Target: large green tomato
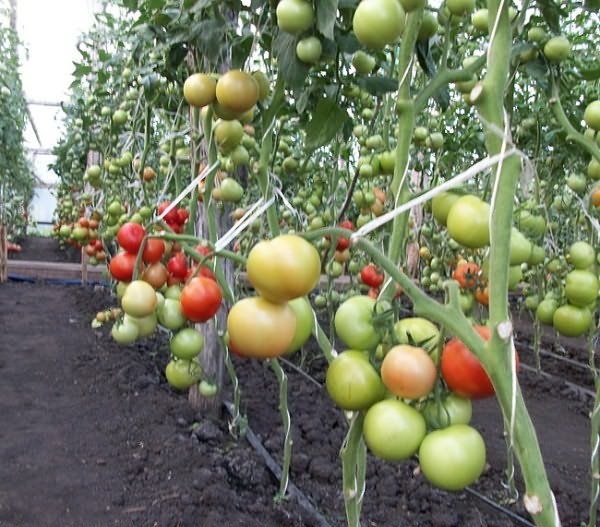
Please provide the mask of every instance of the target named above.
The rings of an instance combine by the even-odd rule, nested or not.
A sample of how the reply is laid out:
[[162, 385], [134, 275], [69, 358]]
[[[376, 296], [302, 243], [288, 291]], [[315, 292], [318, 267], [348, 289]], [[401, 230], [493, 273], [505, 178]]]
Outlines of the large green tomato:
[[180, 286], [178, 285], [173, 285], [168, 287], [165, 291], [164, 295], [165, 299], [171, 299], [179, 301], [181, 294], [182, 290]]
[[522, 269], [520, 265], [514, 265], [509, 268], [508, 281], [508, 286], [509, 290], [515, 290], [517, 286], [523, 279], [523, 274]]
[[434, 197], [432, 200], [432, 213], [436, 221], [442, 225], [446, 225], [448, 215], [451, 208], [462, 195], [452, 192], [442, 192]]
[[510, 265], [517, 265], [528, 261], [532, 252], [532, 243], [517, 229], [512, 227], [510, 245]]
[[171, 353], [176, 357], [182, 359], [190, 360], [199, 355], [203, 348], [204, 342], [203, 336], [200, 332], [193, 328], [185, 328], [181, 330], [171, 339], [170, 346]]
[[419, 459], [421, 470], [427, 480], [435, 486], [445, 490], [458, 491], [463, 489], [477, 480], [484, 470], [486, 461], [486, 450], [484, 441], [478, 431], [466, 424], [457, 424], [429, 433], [422, 442], [419, 451]]
[[359, 295], [348, 298], [345, 302], [341, 304], [336, 313], [334, 321], [337, 335], [351, 348], [361, 350], [367, 350], [374, 349], [379, 343], [380, 339], [373, 325], [373, 315], [375, 304], [375, 300], [367, 296], [362, 295]]
[[386, 399], [373, 405], [366, 413], [363, 428], [363, 434], [365, 442], [373, 454], [382, 459], [390, 461], [400, 461], [410, 458], [418, 449], [426, 433], [426, 426], [425, 419], [416, 409], [401, 401], [393, 399]]
[[380, 49], [389, 44], [395, 43], [404, 31], [405, 21], [405, 14], [398, 0], [362, 0], [356, 9], [353, 20], [353, 29], [356, 36], [361, 43], [369, 48]]
[[313, 25], [314, 17], [313, 7], [311, 2], [304, 0], [281, 0], [278, 5], [276, 11], [278, 25], [280, 30], [290, 33], [295, 34], [301, 33], [307, 30]]
[[162, 325], [168, 329], [175, 330], [179, 329], [186, 323], [186, 319], [181, 310], [181, 306], [179, 301], [168, 298], [166, 298], [163, 307], [157, 310], [158, 319], [161, 325]]
[[458, 199], [451, 207], [447, 217], [447, 227], [449, 235], [457, 242], [466, 247], [473, 248], [480, 248], [489, 245], [489, 227], [490, 207], [487, 203], [472, 195], [467, 195]]
[[570, 337], [577, 337], [583, 335], [588, 332], [591, 327], [593, 322], [593, 318], [590, 311], [585, 307], [579, 307], [567, 304], [556, 309], [553, 316], [553, 324], [556, 330], [562, 335]]
[[[436, 353], [440, 338], [440, 333], [438, 329], [433, 323], [426, 319], [417, 317], [400, 319], [394, 326], [394, 330], [400, 344], [404, 344], [413, 345], [424, 348], [430, 354]], [[437, 361], [437, 357], [433, 359]]]
[[577, 269], [583, 270], [587, 269], [595, 263], [595, 249], [588, 243], [583, 241], [579, 241], [572, 244], [569, 250], [569, 259], [573, 266]]
[[600, 131], [600, 100], [597, 100], [590, 103], [586, 108], [584, 115], [584, 119], [587, 125], [592, 129], [596, 131]]
[[451, 14], [456, 16], [460, 16], [466, 13], [471, 11], [475, 8], [476, 4], [475, 0], [446, 0], [446, 5]]
[[118, 343], [124, 345], [133, 343], [137, 339], [139, 334], [139, 330], [137, 324], [131, 319], [126, 319], [124, 318], [121, 322], [117, 321], [112, 327], [111, 334], [114, 340]]
[[196, 383], [200, 381], [202, 374], [202, 369], [198, 362], [181, 359], [176, 360], [172, 360], [166, 365], [165, 375], [169, 384], [174, 388], [179, 390], [183, 390], [187, 389]]
[[463, 398], [455, 394], [451, 393], [440, 401], [439, 405], [435, 400], [429, 400], [422, 409], [422, 413], [430, 429], [439, 429], [458, 424], [469, 424], [472, 416], [472, 404], [470, 399]]
[[348, 350], [338, 355], [329, 365], [326, 376], [326, 387], [330, 396], [339, 407], [345, 410], [366, 410], [385, 396], [385, 388], [378, 373], [369, 361], [367, 352]]
[[558, 307], [558, 303], [553, 299], [549, 298], [541, 301], [537, 307], [536, 312], [536, 318], [542, 323], [548, 325], [553, 325], [553, 320], [554, 314]]
[[285, 353], [290, 354], [299, 350], [308, 340], [312, 333], [313, 322], [314, 316], [310, 302], [305, 297], [302, 297], [289, 301], [288, 304], [292, 309], [296, 317], [296, 327], [293, 339]]
[[571, 52], [571, 45], [568, 39], [563, 36], [557, 36], [550, 39], [545, 45], [543, 50], [544, 54], [549, 61], [559, 62], [568, 58]]
[[148, 282], [140, 280], [135, 280], [128, 285], [121, 300], [122, 307], [125, 313], [136, 318], [145, 317], [153, 313], [156, 307], [157, 301], [155, 290]]
[[595, 274], [586, 270], [574, 270], [567, 274], [566, 280], [565, 293], [569, 303], [579, 307], [585, 307], [595, 302], [598, 296], [599, 282]]
[[296, 53], [299, 60], [308, 64], [316, 64], [320, 59], [322, 52], [322, 45], [320, 39], [314, 36], [310, 36], [299, 41], [296, 48]]

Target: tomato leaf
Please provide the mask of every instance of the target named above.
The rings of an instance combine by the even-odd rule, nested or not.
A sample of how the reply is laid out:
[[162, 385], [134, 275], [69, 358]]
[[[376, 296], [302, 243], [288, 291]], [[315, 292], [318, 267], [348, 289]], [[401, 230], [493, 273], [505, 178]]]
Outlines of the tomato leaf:
[[293, 35], [280, 31], [275, 39], [273, 43], [273, 53], [277, 59], [281, 74], [287, 85], [292, 88], [298, 88], [303, 85], [309, 71], [309, 66], [298, 60], [296, 53], [297, 38]]
[[331, 141], [340, 131], [349, 119], [347, 112], [340, 107], [332, 98], [320, 99], [312, 116], [306, 127], [306, 136], [305, 145], [307, 149], [311, 151], [323, 146]]
[[394, 79], [388, 77], [375, 75], [358, 79], [357, 84], [362, 88], [372, 95], [376, 96], [380, 96], [386, 93], [393, 92], [398, 89], [398, 82]]
[[581, 78], [587, 81], [594, 81], [600, 79], [600, 66], [596, 66], [589, 69], [579, 71], [579, 74]]
[[[417, 43], [416, 48], [417, 59], [421, 67], [429, 79], [432, 78], [436, 75], [437, 69], [432, 57], [429, 41], [421, 41]], [[446, 86], [438, 90], [434, 95], [436, 101], [444, 111], [448, 108], [450, 101], [449, 91]]]
[[530, 61], [524, 64], [524, 67], [527, 72], [544, 90], [548, 89], [549, 85], [549, 79], [548, 81], [549, 74], [547, 65], [544, 61], [540, 59], [535, 59], [537, 60]]
[[319, 0], [317, 3], [317, 28], [322, 35], [329, 39], [333, 39], [334, 35], [334, 30], [338, 6], [338, 0]]
[[561, 11], [560, 7], [556, 4], [554, 0], [537, 0], [537, 5], [541, 12], [544, 19], [552, 31], [556, 33], [560, 33], [560, 21]]

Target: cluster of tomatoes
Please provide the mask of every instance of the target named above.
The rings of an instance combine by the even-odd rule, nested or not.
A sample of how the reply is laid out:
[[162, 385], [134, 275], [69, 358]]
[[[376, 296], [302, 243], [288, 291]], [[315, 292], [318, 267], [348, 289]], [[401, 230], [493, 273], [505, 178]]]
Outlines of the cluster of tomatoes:
[[[157, 237], [147, 237], [143, 226], [130, 222], [123, 225], [118, 231], [117, 240], [122, 251], [113, 256], [109, 265], [110, 274], [118, 281], [117, 292], [120, 299], [123, 316], [116, 321], [111, 332], [114, 339], [121, 344], [130, 344], [138, 338], [151, 335], [159, 324], [174, 332], [170, 345], [172, 357], [165, 370], [168, 382], [175, 388], [184, 390], [201, 380], [202, 372], [198, 357], [203, 347], [203, 336], [197, 329], [189, 324], [206, 322], [214, 317], [222, 304], [222, 292], [211, 271], [204, 265], [189, 266], [185, 255], [180, 248]], [[211, 250], [204, 246], [197, 246], [197, 252], [207, 257]], [[141, 263], [138, 270], [139, 278], [135, 279], [137, 260]], [[97, 322], [107, 321], [106, 314], [103, 320], [96, 318]]]
[[[189, 213], [187, 209], [183, 208], [174, 207], [164, 216], [164, 220], [172, 231], [178, 234], [182, 233], [185, 225], [189, 217]], [[158, 206], [157, 211], [158, 215], [162, 215], [171, 204], [169, 201], [164, 201]]]
[[530, 309], [534, 309], [536, 317], [541, 323], [554, 326], [557, 331], [564, 336], [575, 337], [583, 335], [591, 329], [594, 319], [593, 315], [600, 291], [600, 281], [598, 277], [597, 265], [600, 264], [600, 257], [589, 243], [582, 241], [578, 241], [571, 245], [568, 255], [572, 268], [565, 276], [562, 294], [558, 294], [555, 290], [548, 291], [543, 300], [539, 301], [538, 297], [529, 297], [527, 305]]
[[55, 230], [60, 238], [70, 245], [79, 249], [83, 247], [89, 258], [89, 263], [95, 265], [106, 260], [106, 254], [101, 240], [100, 239], [99, 232], [100, 216], [95, 212], [89, 219], [83, 215], [77, 219], [74, 223], [63, 223], [55, 226]]
[[270, 240], [261, 241], [253, 247], [248, 256], [246, 268], [249, 281], [257, 292], [257, 296], [244, 298], [232, 306], [227, 319], [228, 347], [234, 353], [242, 357], [263, 359], [276, 357], [294, 352], [301, 348], [311, 335], [313, 324], [313, 312], [306, 295], [314, 289], [320, 279], [321, 263], [319, 255], [314, 246], [299, 236], [286, 234]]
[[[329, 366], [326, 377], [327, 390], [334, 402], [341, 408], [348, 411], [364, 412], [363, 438], [374, 455], [389, 461], [404, 461], [418, 452], [421, 471], [432, 484], [447, 490], [459, 490], [472, 483], [480, 476], [485, 466], [485, 444], [479, 433], [469, 425], [472, 411], [471, 400], [493, 396], [495, 392], [490, 379], [478, 360], [459, 339], [454, 338], [443, 345], [438, 328], [428, 320], [421, 318], [404, 318], [394, 324], [392, 338], [376, 324], [379, 303], [365, 295], [356, 295], [342, 303], [335, 314], [335, 328], [337, 334], [349, 349], [339, 354]], [[476, 330], [484, 340], [490, 339], [490, 329], [476, 325]]]

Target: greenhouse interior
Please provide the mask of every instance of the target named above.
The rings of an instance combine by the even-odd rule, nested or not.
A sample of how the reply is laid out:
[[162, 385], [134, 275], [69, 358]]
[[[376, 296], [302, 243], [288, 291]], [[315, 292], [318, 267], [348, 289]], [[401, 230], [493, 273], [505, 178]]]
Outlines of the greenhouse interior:
[[600, 491], [600, 0], [0, 0], [0, 527], [599, 527]]

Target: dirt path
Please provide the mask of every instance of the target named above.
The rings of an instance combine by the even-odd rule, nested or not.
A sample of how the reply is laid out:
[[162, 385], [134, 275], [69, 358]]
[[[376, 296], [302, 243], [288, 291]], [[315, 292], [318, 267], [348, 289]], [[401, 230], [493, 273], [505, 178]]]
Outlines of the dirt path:
[[93, 301], [106, 301], [105, 295], [77, 288], [22, 284], [0, 285], [0, 526], [21, 527], [189, 526], [220, 527], [295, 526], [307, 524], [289, 503], [285, 511], [271, 505], [276, 486], [267, 471], [243, 440], [238, 445], [229, 440], [225, 425], [204, 422], [191, 433], [194, 417], [185, 397], [174, 395], [165, 385], [155, 364], [144, 345], [120, 348], [104, 336], [96, 336], [89, 326]]

